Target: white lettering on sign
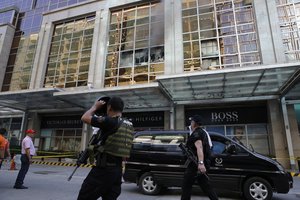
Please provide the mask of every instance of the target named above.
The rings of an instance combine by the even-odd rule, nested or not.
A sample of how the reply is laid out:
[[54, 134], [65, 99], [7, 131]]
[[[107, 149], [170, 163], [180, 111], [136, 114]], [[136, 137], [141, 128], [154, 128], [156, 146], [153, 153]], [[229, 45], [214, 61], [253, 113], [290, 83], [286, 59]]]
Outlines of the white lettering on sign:
[[239, 118], [238, 113], [237, 111], [231, 111], [233, 112], [227, 111], [229, 112], [212, 112], [211, 115], [211, 121], [214, 122], [238, 122]]
[[47, 121], [47, 124], [49, 125], [53, 125], [68, 124], [80, 124], [81, 122], [81, 120], [73, 119], [75, 120], [51, 120]]
[[160, 116], [152, 116], [150, 117], [140, 117], [132, 118], [137, 122], [141, 122], [152, 121], [150, 122], [161, 121], [162, 119], [162, 117]]

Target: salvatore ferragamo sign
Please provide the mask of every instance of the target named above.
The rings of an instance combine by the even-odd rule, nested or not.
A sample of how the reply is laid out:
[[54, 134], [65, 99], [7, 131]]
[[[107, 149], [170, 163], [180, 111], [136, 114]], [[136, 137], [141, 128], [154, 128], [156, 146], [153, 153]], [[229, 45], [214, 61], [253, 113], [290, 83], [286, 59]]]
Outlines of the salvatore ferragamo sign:
[[260, 106], [256, 107], [238, 107], [222, 108], [218, 109], [216, 108], [208, 109], [204, 109], [186, 110], [185, 117], [187, 126], [190, 123], [188, 119], [192, 116], [196, 114], [200, 115], [203, 119], [203, 125], [216, 125], [221, 124], [219, 125], [232, 124], [240, 124], [261, 123], [267, 123], [267, 110], [265, 106]]

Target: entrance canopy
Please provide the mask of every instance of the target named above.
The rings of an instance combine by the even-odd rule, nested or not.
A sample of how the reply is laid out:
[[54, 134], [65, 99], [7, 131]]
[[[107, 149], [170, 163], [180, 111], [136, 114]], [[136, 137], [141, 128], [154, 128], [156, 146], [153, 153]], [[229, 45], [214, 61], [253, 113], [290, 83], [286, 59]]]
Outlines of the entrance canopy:
[[169, 101], [159, 88], [158, 83], [152, 83], [150, 84], [140, 85], [124, 86], [114, 88], [94, 89], [89, 89], [81, 91], [59, 92], [54, 93], [54, 97], [73, 104], [79, 107], [86, 108], [84, 109], [91, 107], [98, 98], [102, 96], [120, 96], [124, 100], [125, 106], [125, 110], [130, 111], [141, 109], [146, 110], [144, 109], [169, 110]]
[[125, 103], [125, 111], [129, 112], [163, 110], [169, 110], [172, 103], [186, 105], [192, 104], [222, 102], [247, 101], [272, 99], [286, 97], [286, 102], [291, 100], [299, 102], [300, 98], [300, 85], [299, 81], [300, 71], [300, 63], [286, 64], [265, 66], [247, 67], [209, 71], [203, 71], [173, 75], [166, 75], [158, 76], [156, 82], [142, 85], [133, 85], [107, 88], [97, 89], [88, 89], [87, 87], [71, 89], [46, 88], [8, 92], [0, 92], [0, 116], [8, 113], [6, 108], [24, 111], [47, 112], [72, 111], [82, 111], [87, 109], [93, 104], [95, 100], [102, 96], [118, 96], [122, 97]]
[[23, 111], [32, 110], [38, 110], [36, 111], [42, 110], [69, 108], [73, 108], [73, 105], [63, 101], [58, 100], [58, 99], [53, 96], [53, 93], [56, 92], [60, 91], [59, 89], [49, 88], [40, 88], [42, 89], [32, 90], [25, 90], [9, 92], [1, 92], [0, 95], [0, 106], [9, 108]]
[[[252, 100], [256, 99], [257, 100], [278, 98], [286, 91], [288, 91], [295, 80], [295, 76], [299, 76], [300, 63], [295, 64], [287, 64], [267, 66], [248, 67], [210, 71], [203, 71], [174, 75], [168, 75], [159, 76], [157, 80], [162, 88], [168, 95], [172, 101], [178, 104], [186, 104], [204, 101], [217, 101]], [[300, 93], [295, 94], [299, 88], [289, 95], [295, 95], [295, 98], [300, 99]]]

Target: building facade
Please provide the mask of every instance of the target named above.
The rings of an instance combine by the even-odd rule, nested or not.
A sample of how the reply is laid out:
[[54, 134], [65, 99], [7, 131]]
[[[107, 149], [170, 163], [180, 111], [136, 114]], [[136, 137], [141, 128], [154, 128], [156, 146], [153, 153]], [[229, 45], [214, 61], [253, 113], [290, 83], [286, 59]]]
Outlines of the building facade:
[[93, 129], [80, 121], [81, 114], [100, 96], [120, 96], [126, 101], [124, 115], [132, 120], [136, 130], [186, 129], [189, 117], [194, 114], [200, 114], [203, 118], [203, 126], [208, 130], [232, 137], [240, 134], [244, 145], [258, 152], [272, 157], [288, 168], [298, 168], [297, 160], [300, 156], [299, 106], [300, 100], [300, 55], [299, 35], [300, 13], [300, 2], [296, 0], [157, 0], [149, 1], [135, 0], [3, 0], [0, 6], [0, 125], [9, 129], [9, 139], [14, 134], [20, 141], [24, 134], [24, 130], [31, 127], [39, 130], [34, 145], [41, 151], [79, 151], [85, 147]]

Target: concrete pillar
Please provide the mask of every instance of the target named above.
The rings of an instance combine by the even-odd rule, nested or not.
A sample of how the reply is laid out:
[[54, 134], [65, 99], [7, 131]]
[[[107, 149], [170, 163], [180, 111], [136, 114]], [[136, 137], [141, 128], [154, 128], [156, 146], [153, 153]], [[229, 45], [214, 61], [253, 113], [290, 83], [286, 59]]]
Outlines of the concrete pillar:
[[169, 1], [164, 1], [165, 17], [165, 75], [172, 74], [176, 73], [174, 74], [182, 73], [183, 71], [183, 49], [182, 26], [181, 5], [181, 1], [175, 0], [167, 0]]
[[291, 167], [289, 161], [288, 147], [286, 137], [284, 130], [284, 127], [280, 103], [278, 100], [269, 100], [267, 104], [268, 108], [269, 129], [270, 139], [270, 146], [274, 148], [272, 149], [271, 149], [277, 161], [279, 161], [284, 167], [289, 168]]
[[25, 131], [28, 129], [33, 129], [38, 132], [34, 135], [33, 141], [34, 147], [38, 150], [40, 144], [41, 128], [41, 118], [39, 114], [35, 112], [29, 112], [27, 116], [27, 129], [26, 127]]
[[262, 64], [266, 64], [283, 63], [286, 61], [285, 60], [281, 35], [280, 28], [278, 25], [279, 23], [276, 5], [276, 2], [273, 0], [253, 0], [254, 10], [254, 15], [256, 19], [258, 37], [259, 41], [261, 56]]
[[291, 130], [288, 115], [287, 107], [285, 99], [286, 98], [282, 98], [281, 101], [282, 113], [284, 121], [285, 132], [287, 143], [288, 147], [287, 145], [289, 156], [289, 157], [291, 168], [292, 169], [294, 170], [295, 168], [295, 161], [294, 156], [293, 145], [291, 135]]
[[94, 84], [95, 89], [96, 88], [103, 88], [104, 86], [105, 74], [106, 56], [108, 40], [109, 25], [110, 13], [109, 9], [105, 9], [101, 9], [101, 11], [97, 13], [96, 18], [97, 16], [94, 32], [95, 30], [94, 34], [93, 43], [96, 45], [93, 45], [92, 54], [95, 56], [91, 58], [91, 62], [90, 64], [91, 68], [89, 72], [89, 81], [91, 80]]
[[170, 130], [170, 126], [171, 128], [170, 123], [170, 114], [171, 116], [169, 109], [168, 111], [164, 111], [164, 130]]
[[0, 88], [2, 88], [2, 86], [4, 79], [6, 69], [8, 61], [10, 51], [14, 36], [15, 30], [16, 29], [12, 26], [8, 24], [3, 24], [5, 25], [0, 25]]
[[287, 105], [287, 110], [289, 122], [291, 138], [292, 142], [294, 157], [295, 161], [295, 165], [297, 166], [298, 171], [300, 170], [300, 166], [298, 165], [297, 158], [299, 159], [300, 157], [300, 138], [299, 136], [300, 130], [298, 130], [298, 126], [297, 121], [295, 109], [293, 104], [291, 105]]
[[178, 130], [184, 130], [185, 128], [185, 112], [184, 105], [176, 105], [175, 110], [176, 108], [176, 113], [175, 117], [176, 115], [175, 122], [175, 129]]
[[54, 27], [54, 24], [50, 22], [46, 22], [48, 21], [48, 17], [45, 17], [42, 24], [41, 29], [39, 33], [36, 53], [33, 66], [31, 80], [29, 89], [34, 89], [43, 87], [44, 80], [47, 67], [48, 58], [51, 44], [52, 35]]
[[86, 146], [87, 147], [89, 139], [88, 140], [89, 135], [88, 130], [88, 125], [85, 123], [83, 123], [82, 134], [81, 141], [81, 145], [80, 150], [83, 150], [81, 151], [85, 150]]

